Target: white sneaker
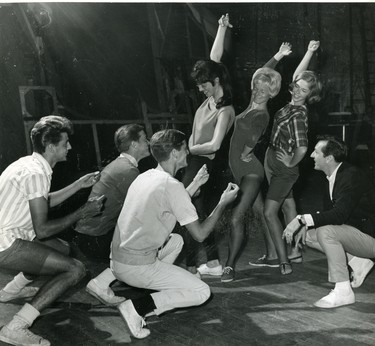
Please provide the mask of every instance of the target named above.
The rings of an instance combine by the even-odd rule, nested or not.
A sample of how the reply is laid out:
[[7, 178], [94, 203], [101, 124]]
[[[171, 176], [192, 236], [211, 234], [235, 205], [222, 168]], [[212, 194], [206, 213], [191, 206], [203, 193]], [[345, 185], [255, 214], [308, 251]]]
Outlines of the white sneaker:
[[8, 328], [6, 324], [0, 331], [0, 340], [9, 344], [19, 346], [17, 345], [28, 346], [49, 346], [51, 345], [49, 341], [33, 333], [25, 326], [19, 328], [13, 329]]
[[353, 291], [351, 290], [346, 294], [344, 294], [336, 289], [333, 289], [328, 295], [322, 298], [316, 302], [315, 301], [314, 306], [321, 308], [333, 308], [337, 307], [351, 304], [355, 303], [355, 297]]
[[221, 276], [223, 271], [223, 269], [221, 265], [220, 265], [213, 267], [208, 267], [207, 264], [203, 264], [197, 268], [198, 272], [202, 275], [206, 275]]
[[110, 306], [116, 306], [126, 300], [126, 298], [122, 297], [116, 296], [110, 287], [106, 288], [108, 289], [103, 289], [99, 287], [94, 278], [87, 284], [86, 289], [86, 291], [97, 299], [105, 305]]
[[6, 302], [17, 299], [22, 298], [26, 298], [35, 296], [39, 289], [38, 287], [29, 287], [27, 286], [23, 288], [17, 293], [9, 293], [5, 291], [2, 289], [0, 292], [0, 302]]
[[150, 334], [150, 330], [146, 328], [143, 328], [146, 324], [145, 320], [137, 313], [131, 300], [127, 300], [119, 305], [118, 308], [122, 317], [124, 320], [131, 334], [136, 338], [141, 339], [145, 338]]
[[361, 286], [366, 277], [374, 265], [373, 261], [369, 259], [356, 257], [353, 257], [348, 263], [352, 269], [351, 280], [351, 285], [353, 288], [357, 288]]

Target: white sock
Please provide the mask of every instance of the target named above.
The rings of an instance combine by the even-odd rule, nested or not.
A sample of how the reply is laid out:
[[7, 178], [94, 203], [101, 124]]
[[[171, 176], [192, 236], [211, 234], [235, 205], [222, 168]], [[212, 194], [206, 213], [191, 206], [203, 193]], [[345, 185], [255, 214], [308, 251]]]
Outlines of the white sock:
[[106, 269], [96, 277], [93, 279], [100, 288], [105, 289], [109, 288], [110, 285], [116, 278], [110, 268], [108, 268]]
[[31, 305], [27, 303], [26, 303], [17, 314], [13, 317], [12, 321], [8, 324], [8, 328], [11, 329], [15, 329], [20, 326], [25, 327], [27, 328], [31, 326], [34, 321], [40, 314], [40, 312]]
[[2, 289], [8, 293], [14, 294], [19, 292], [27, 285], [33, 281], [31, 280], [26, 279], [22, 272], [19, 273], [19, 274], [15, 276], [13, 280], [6, 285], [6, 286]]
[[352, 289], [350, 283], [349, 279], [348, 281], [341, 282], [337, 282], [335, 285], [335, 289], [339, 290], [340, 291], [346, 293], [348, 293], [353, 290]]

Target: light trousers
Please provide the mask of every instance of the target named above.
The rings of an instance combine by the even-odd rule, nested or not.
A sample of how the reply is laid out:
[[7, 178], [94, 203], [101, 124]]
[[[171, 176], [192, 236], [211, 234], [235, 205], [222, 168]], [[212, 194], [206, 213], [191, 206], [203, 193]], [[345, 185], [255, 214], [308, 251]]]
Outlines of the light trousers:
[[135, 287], [160, 291], [151, 294], [156, 307], [155, 313], [159, 315], [169, 310], [177, 308], [201, 305], [210, 297], [210, 287], [194, 275], [184, 269], [174, 265], [173, 263], [182, 249], [183, 244], [183, 240], [181, 236], [177, 234], [171, 234], [170, 238], [163, 248], [159, 250], [158, 257], [154, 263], [145, 265], [128, 265], [113, 261], [111, 263], [112, 269], [117, 279], [124, 282], [129, 285]]
[[311, 247], [319, 250], [325, 253], [327, 257], [328, 267], [328, 280], [335, 283], [349, 280], [349, 273], [347, 265], [348, 261], [354, 256], [362, 258], [375, 258], [375, 238], [372, 237], [360, 231], [356, 228], [348, 225], [327, 225], [314, 229], [308, 230], [306, 238], [306, 244]]

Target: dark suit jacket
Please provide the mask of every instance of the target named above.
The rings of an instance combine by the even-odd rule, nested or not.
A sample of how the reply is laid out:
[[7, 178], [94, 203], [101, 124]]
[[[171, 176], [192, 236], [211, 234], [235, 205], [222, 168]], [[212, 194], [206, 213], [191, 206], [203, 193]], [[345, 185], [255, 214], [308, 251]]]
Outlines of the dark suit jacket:
[[345, 224], [353, 226], [362, 231], [373, 236], [375, 233], [375, 190], [373, 184], [363, 172], [354, 166], [344, 162], [338, 169], [333, 189], [333, 199], [331, 200], [329, 194], [329, 184], [327, 180], [325, 192], [324, 201], [324, 210], [312, 215], [314, 222], [316, 228], [325, 225], [338, 225]]

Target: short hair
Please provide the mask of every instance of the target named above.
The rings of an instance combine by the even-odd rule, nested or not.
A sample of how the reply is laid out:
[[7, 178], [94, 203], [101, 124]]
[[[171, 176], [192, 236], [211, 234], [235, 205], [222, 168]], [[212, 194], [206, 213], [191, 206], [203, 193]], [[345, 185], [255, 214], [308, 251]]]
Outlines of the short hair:
[[30, 136], [32, 143], [34, 151], [41, 154], [44, 153], [46, 148], [48, 144], [52, 144], [57, 145], [61, 139], [61, 133], [66, 133], [70, 136], [73, 132], [73, 126], [70, 120], [65, 117], [53, 115], [47, 115], [49, 116], [42, 117], [34, 126], [31, 131]]
[[209, 82], [213, 85], [215, 78], [219, 78], [219, 82], [223, 90], [223, 95], [218, 102], [216, 106], [217, 110], [222, 107], [227, 106], [232, 104], [232, 89], [230, 76], [228, 71], [225, 65], [221, 63], [218, 63], [212, 60], [198, 60], [195, 64], [191, 73], [191, 77], [197, 85]]
[[158, 163], [169, 160], [170, 154], [173, 149], [180, 150], [182, 145], [186, 142], [186, 136], [183, 132], [173, 129], [165, 129], [167, 130], [162, 130], [155, 133], [152, 137], [150, 141], [150, 145], [151, 153]]
[[129, 150], [132, 141], [139, 141], [141, 131], [144, 131], [144, 127], [138, 124], [127, 124], [129, 125], [124, 125], [117, 129], [114, 135], [114, 142], [117, 149], [119, 153], [126, 152]]
[[253, 75], [251, 82], [251, 88], [253, 91], [254, 85], [257, 81], [261, 81], [263, 82], [268, 86], [270, 94], [271, 97], [275, 97], [279, 92], [281, 87], [281, 81], [282, 79], [280, 73], [276, 71], [273, 69], [266, 67], [265, 67], [257, 69]]
[[347, 157], [348, 151], [347, 145], [340, 139], [334, 136], [328, 135], [320, 135], [322, 136], [318, 136], [318, 140], [321, 141], [325, 141], [326, 143], [321, 149], [324, 157], [331, 155], [333, 156], [336, 162], [341, 162], [345, 161]]
[[291, 85], [292, 86], [301, 79], [309, 83], [309, 85], [310, 93], [306, 99], [307, 104], [312, 104], [321, 101], [322, 83], [319, 77], [315, 72], [306, 70], [298, 74], [294, 80]]

